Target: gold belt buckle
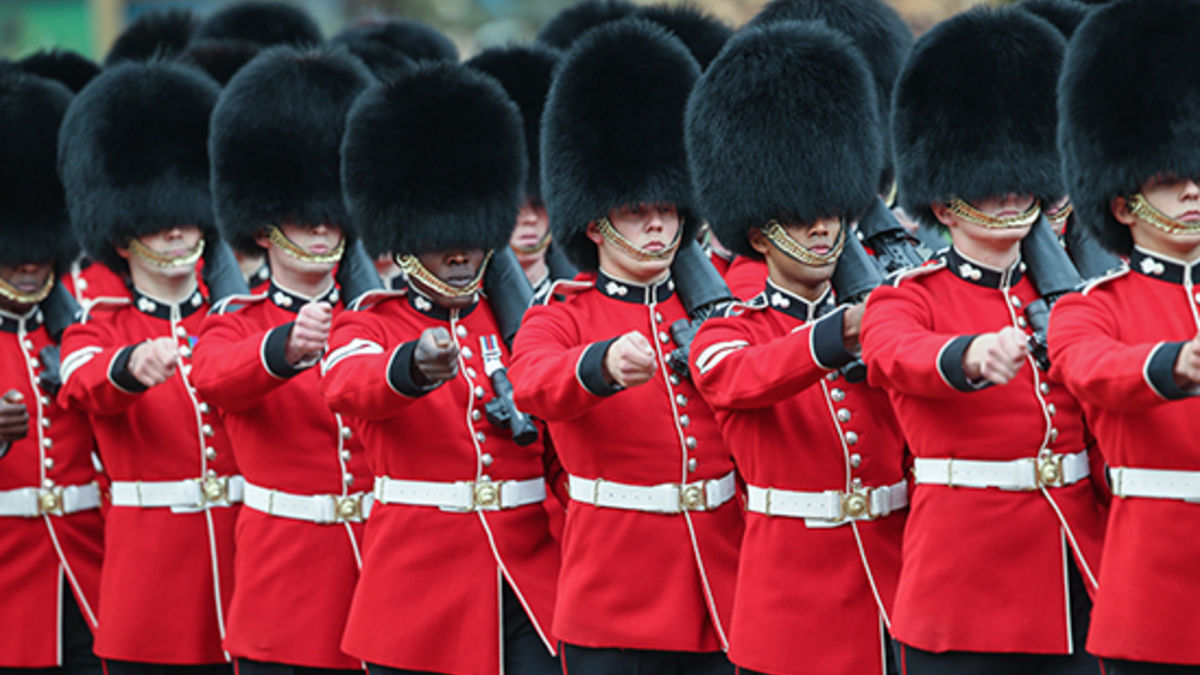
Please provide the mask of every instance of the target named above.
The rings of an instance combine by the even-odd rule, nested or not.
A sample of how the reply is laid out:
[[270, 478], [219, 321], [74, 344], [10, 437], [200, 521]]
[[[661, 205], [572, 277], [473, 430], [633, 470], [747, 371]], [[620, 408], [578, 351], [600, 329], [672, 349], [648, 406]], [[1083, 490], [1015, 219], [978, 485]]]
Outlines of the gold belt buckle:
[[500, 508], [500, 484], [488, 480], [476, 481], [473, 486], [474, 504], [477, 508]]
[[1036, 467], [1036, 478], [1038, 486], [1053, 487], [1060, 487], [1064, 485], [1063, 456], [1054, 454], [1045, 457], [1041, 457], [1037, 460]]
[[60, 485], [56, 487], [40, 489], [38, 496], [38, 510], [40, 515], [63, 515], [63, 489]]
[[868, 520], [873, 518], [870, 512], [870, 488], [861, 488], [842, 495], [842, 519], [863, 520]]
[[357, 495], [339, 496], [333, 496], [335, 516], [335, 522], [356, 522], [361, 520], [362, 516], [362, 494]]
[[701, 511], [706, 510], [706, 504], [704, 486], [703, 484], [686, 484], [681, 486], [680, 497], [680, 505], [683, 510], [692, 511]]
[[202, 501], [207, 503], [228, 502], [228, 477], [207, 476], [201, 481], [202, 495]]

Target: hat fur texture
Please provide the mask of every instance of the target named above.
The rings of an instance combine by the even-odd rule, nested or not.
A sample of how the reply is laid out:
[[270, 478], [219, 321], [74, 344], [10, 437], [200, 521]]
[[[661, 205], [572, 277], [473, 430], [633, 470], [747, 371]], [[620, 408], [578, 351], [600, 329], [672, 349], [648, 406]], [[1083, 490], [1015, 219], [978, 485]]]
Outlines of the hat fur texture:
[[22, 59], [15, 64], [27, 72], [37, 76], [54, 80], [66, 86], [73, 94], [78, 92], [100, 72], [99, 64], [73, 51], [61, 49], [42, 49]]
[[126, 27], [114, 42], [104, 61], [106, 67], [125, 61], [142, 61], [154, 58], [170, 59], [175, 57], [185, 49], [199, 23], [196, 17], [188, 10], [148, 11], [140, 15]]
[[706, 69], [732, 35], [732, 29], [714, 17], [692, 6], [662, 4], [640, 8], [635, 15], [659, 24], [681, 40], [688, 48], [700, 66], [701, 70]]
[[632, 15], [637, 11], [637, 6], [625, 0], [583, 0], [562, 10], [543, 26], [537, 35], [536, 41], [564, 51], [580, 37], [591, 29], [608, 22], [622, 19]]
[[366, 22], [347, 28], [330, 41], [346, 45], [354, 53], [364, 60], [375, 71], [376, 65], [390, 61], [387, 55], [392, 52], [405, 58], [398, 63], [403, 67], [407, 61], [407, 72], [415, 62], [426, 60], [456, 62], [460, 59], [457, 46], [443, 33], [419, 21], [408, 19], [391, 19], [383, 21]]
[[193, 35], [192, 41], [219, 39], [224, 40], [244, 40], [258, 44], [263, 47], [275, 45], [312, 46], [320, 44], [323, 40], [320, 29], [309, 14], [298, 7], [284, 3], [249, 0], [227, 4], [218, 9], [201, 23]]

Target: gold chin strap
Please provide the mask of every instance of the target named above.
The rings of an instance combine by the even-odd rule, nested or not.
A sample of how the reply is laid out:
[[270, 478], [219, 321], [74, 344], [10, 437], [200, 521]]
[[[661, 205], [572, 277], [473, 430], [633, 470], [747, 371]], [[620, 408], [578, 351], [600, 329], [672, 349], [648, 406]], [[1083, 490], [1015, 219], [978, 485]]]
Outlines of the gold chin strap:
[[309, 253], [286, 237], [278, 227], [271, 225], [266, 227], [268, 239], [285, 253], [291, 257], [306, 263], [321, 264], [332, 264], [340, 261], [345, 249], [346, 241], [344, 236], [333, 250], [325, 254], [313, 254]]
[[986, 228], [997, 230], [1026, 228], [1033, 224], [1041, 213], [1040, 203], [1036, 200], [1025, 212], [1009, 217], [999, 218], [984, 213], [960, 198], [955, 197], [945, 205], [954, 214], [963, 219]]
[[1131, 214], [1140, 219], [1169, 234], [1193, 234], [1200, 233], [1200, 222], [1194, 223], [1188, 223], [1171, 218], [1149, 203], [1142, 194], [1137, 193], [1127, 198], [1127, 205]]
[[883, 201], [889, 209], [894, 208], [898, 194], [898, 182], [893, 179], [889, 190]]
[[136, 238], [130, 239], [127, 246], [130, 252], [154, 266], [161, 268], [173, 268], [194, 265], [201, 257], [205, 248], [205, 240], [202, 236], [193, 249], [177, 257], [170, 257], [156, 252], [147, 247]]
[[809, 266], [818, 267], [824, 267], [835, 263], [840, 255], [844, 247], [847, 227], [843, 224], [840, 228], [838, 238], [831, 250], [825, 254], [815, 254], [791, 237], [783, 226], [777, 220], [770, 220], [762, 230], [765, 237], [778, 249], [795, 260]]
[[38, 303], [45, 299], [52, 290], [55, 280], [55, 275], [51, 271], [42, 287], [30, 294], [23, 293], [10, 284], [5, 279], [0, 278], [0, 295], [11, 302], [21, 305], [33, 305]]
[[1072, 204], [1069, 200], [1062, 208], [1052, 213], [1048, 211], [1046, 213], [1047, 218], [1056, 232], [1061, 233], [1064, 229], [1067, 221], [1074, 209]]
[[462, 298], [471, 296], [479, 291], [489, 262], [494, 251], [488, 250], [475, 277], [466, 285], [462, 287], [451, 286], [439, 278], [422, 265], [416, 256], [410, 254], [396, 256], [395, 260], [398, 266], [411, 278], [415, 278], [440, 295], [449, 298]]
[[537, 243], [531, 246], [521, 246], [509, 244], [511, 249], [518, 254], [529, 255], [537, 254], [543, 251], [548, 247], [552, 240], [551, 232], [548, 230]]
[[617, 248], [633, 259], [642, 262], [667, 260], [672, 257], [680, 245], [684, 226], [683, 216], [681, 214], [679, 228], [673, 241], [661, 251], [648, 251], [637, 247], [631, 242], [620, 234], [612, 225], [607, 217], [602, 217], [596, 221], [598, 229], [603, 237], [614, 244]]

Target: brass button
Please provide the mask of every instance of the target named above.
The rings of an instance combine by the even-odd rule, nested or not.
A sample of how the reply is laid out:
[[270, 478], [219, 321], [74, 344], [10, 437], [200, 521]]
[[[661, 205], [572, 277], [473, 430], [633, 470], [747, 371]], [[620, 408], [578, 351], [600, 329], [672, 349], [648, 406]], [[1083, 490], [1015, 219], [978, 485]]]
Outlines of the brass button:
[[1050, 385], [1046, 382], [1041, 382], [1039, 386], [1040, 391], [1044, 396], [1050, 392]]
[[695, 437], [690, 437], [686, 437], [685, 442], [686, 447], [690, 450], [694, 450], [697, 446], [697, 441]]
[[465, 346], [461, 349], [461, 353], [464, 359], [470, 359], [473, 357], [473, 353], [470, 347]]
[[353, 474], [346, 472], [343, 476], [343, 480], [344, 484], [348, 486], [354, 484], [354, 478]]
[[1047, 406], [1047, 413], [1051, 416], [1056, 415], [1057, 410], [1054, 403], [1049, 403]]
[[846, 431], [845, 434], [845, 440], [848, 445], [855, 445], [858, 441], [858, 436], [856, 432], [852, 431]]
[[480, 460], [483, 466], [488, 467], [492, 465], [494, 461], [493, 456], [488, 453], [483, 453]]
[[848, 409], [842, 408], [837, 411], [837, 418], [839, 421], [844, 423], [850, 421], [851, 417], [851, 413]]
[[689, 472], [696, 472], [698, 465], [698, 460], [695, 458], [689, 458], [687, 461], [687, 468]]
[[50, 478], [45, 478], [43, 481], [43, 487], [47, 489], [53, 488], [55, 486], [55, 482]]
[[462, 325], [460, 324], [455, 327], [455, 332], [458, 337], [463, 338], [467, 337], [468, 333], [467, 329]]
[[46, 469], [52, 469], [54, 465], [54, 459], [50, 457], [46, 457], [43, 461], [43, 464]]
[[688, 400], [686, 396], [682, 394], [678, 394], [675, 398], [675, 401], [678, 406], [687, 406]]
[[1055, 428], [1051, 428], [1049, 434], [1049, 438], [1050, 442], [1056, 441], [1059, 435], [1059, 431]]
[[835, 388], [830, 391], [830, 395], [831, 399], [835, 402], [842, 402], [845, 398], [845, 394], [843, 390]]
[[658, 337], [661, 343], [665, 344], [670, 341], [670, 336], [665, 332], [659, 332]]
[[851, 467], [856, 469], [861, 467], [862, 461], [862, 457], [859, 453], [851, 454], [849, 459]]
[[839, 374], [835, 371], [829, 373], [825, 376], [828, 381], [833, 381], [837, 379]]
[[477, 442], [481, 443], [485, 442], [486, 438], [485, 434], [481, 431], [477, 431], [475, 435]]
[[1028, 322], [1024, 316], [1018, 316], [1017, 319], [1017, 325], [1022, 328], [1026, 327]]
[[191, 348], [186, 345], [182, 345], [179, 350], [180, 355], [184, 358], [188, 358], [191, 356], [192, 352]]
[[351, 460], [352, 456], [350, 450], [342, 450], [340, 454], [341, 460], [347, 462]]
[[1013, 307], [1021, 307], [1021, 300], [1017, 296], [1013, 295], [1014, 296], [1010, 296], [1010, 302]]
[[31, 367], [36, 369], [40, 367], [40, 363], [36, 357], [34, 357], [29, 360]]
[[673, 373], [669, 375], [669, 381], [672, 386], [680, 386], [681, 381], [678, 375]]
[[47, 396], [42, 396], [40, 399], [42, 405], [45, 406], [49, 406], [51, 402], [50, 398]]
[[181, 338], [185, 338], [188, 337], [187, 329], [184, 326], [180, 325], [176, 327], [176, 335]]
[[217, 473], [216, 473], [215, 469], [210, 468], [205, 471], [207, 477], [216, 477]]
[[27, 339], [23, 341], [24, 349], [29, 350], [33, 350], [34, 348], [34, 344], [31, 340]]
[[207, 423], [202, 426], [202, 432], [205, 437], [211, 437], [215, 434], [213, 427]]
[[42, 428], [49, 428], [51, 425], [51, 420], [46, 417], [42, 417], [40, 421]]
[[681, 426], [685, 428], [690, 425], [690, 418], [687, 414], [679, 416], [679, 422]]
[[205, 457], [209, 460], [215, 460], [217, 456], [217, 453], [214, 448], [208, 446], [205, 450]]
[[467, 376], [472, 379], [476, 377], [477, 373], [474, 368], [470, 367], [466, 367], [466, 372]]
[[340, 429], [340, 433], [342, 438], [347, 440], [351, 438], [352, 434], [352, 430], [349, 427], [343, 426]]
[[42, 439], [42, 446], [47, 449], [51, 448], [53, 445], [53, 440], [47, 437]]
[[472, 409], [471, 415], [472, 421], [479, 421], [482, 417], [481, 412], [477, 409]]
[[200, 402], [198, 407], [202, 414], [208, 414], [210, 411], [210, 405], [205, 402]]
[[485, 391], [482, 386], [476, 386], [474, 390], [474, 394], [475, 398], [481, 398], [485, 395]]
[[664, 319], [663, 315], [659, 312], [655, 312], [655, 316], [654, 314], [655, 321], [660, 323], [664, 321]]

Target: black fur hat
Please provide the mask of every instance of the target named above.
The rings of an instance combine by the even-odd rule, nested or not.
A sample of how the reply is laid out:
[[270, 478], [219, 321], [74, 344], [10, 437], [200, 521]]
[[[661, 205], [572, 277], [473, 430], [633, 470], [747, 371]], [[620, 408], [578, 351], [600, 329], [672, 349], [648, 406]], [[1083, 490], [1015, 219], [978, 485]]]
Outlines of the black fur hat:
[[586, 237], [586, 225], [606, 215], [612, 208], [644, 202], [674, 203], [683, 218], [684, 242], [693, 237], [699, 224], [692, 207], [694, 201], [684, 142], [683, 121], [687, 98], [699, 74], [698, 65], [683, 43], [657, 24], [635, 18], [608, 23], [589, 32], [573, 45], [558, 67], [548, 97], [541, 130], [542, 188], [554, 240], [580, 270], [596, 270], [598, 262], [596, 245]]
[[1200, 176], [1200, 56], [1194, 48], [1200, 39], [1200, 3], [1195, 0], [1123, 0], [1095, 10], [1079, 27], [1067, 52], [1059, 94], [1059, 139], [1068, 188], [1080, 223], [1093, 231], [1102, 245], [1117, 254], [1128, 254], [1133, 244], [1129, 228], [1115, 221], [1109, 208], [1112, 198], [1137, 193], [1144, 182], [1160, 174], [1189, 178]]
[[1023, 0], [1015, 6], [1048, 21], [1055, 26], [1068, 41], [1081, 22], [1086, 18], [1090, 11], [1090, 6], [1076, 0]]
[[198, 19], [188, 10], [167, 10], [147, 12], [139, 16], [127, 26], [114, 42], [104, 61], [106, 67], [125, 61], [142, 61], [152, 58], [174, 58], [185, 49], [198, 25]]
[[10, 64], [0, 65], [0, 264], [19, 264], [25, 262], [55, 262], [60, 270], [73, 258], [78, 248], [69, 226], [62, 188], [56, 169], [56, 150], [59, 125], [71, 100], [71, 92], [60, 83], [29, 74]]
[[525, 198], [530, 199], [541, 199], [539, 140], [540, 126], [547, 94], [549, 90], [554, 68], [561, 56], [560, 52], [548, 47], [534, 44], [528, 45], [490, 48], [470, 59], [466, 64], [495, 78], [517, 105], [522, 115], [528, 168], [525, 184]]
[[913, 33], [896, 11], [882, 0], [772, 0], [748, 24], [754, 26], [789, 20], [820, 20], [849, 37], [865, 58], [870, 67], [875, 85], [878, 115], [882, 128], [880, 136], [884, 162], [877, 189], [881, 194], [889, 191], [895, 178], [890, 119], [890, 104], [893, 90], [902, 66], [913, 45]]
[[626, 0], [583, 0], [562, 10], [543, 26], [537, 35], [536, 40], [541, 43], [562, 50], [568, 49], [572, 43], [589, 30], [602, 24], [631, 16], [637, 11], [637, 6]]
[[521, 200], [526, 163], [520, 111], [492, 77], [458, 64], [426, 61], [409, 77], [372, 86], [359, 97], [350, 112], [342, 150], [342, 182], [349, 214], [359, 228], [368, 250], [374, 255], [382, 253], [411, 254], [473, 248], [494, 249], [507, 244]]
[[215, 235], [206, 144], [210, 114], [219, 92], [216, 82], [195, 68], [167, 62], [126, 63], [107, 68], [74, 98], [64, 117], [59, 134], [58, 165], [75, 234], [90, 256], [120, 271], [126, 265], [113, 249], [128, 239], [183, 224], [199, 226], [206, 235]]
[[[685, 136], [699, 210], [721, 242], [738, 254], [762, 257], [750, 247], [746, 231], [775, 219], [783, 223], [807, 224], [831, 215], [853, 220], [874, 200], [881, 159], [875, 88], [868, 65], [848, 37], [820, 22], [787, 21], [741, 30], [695, 85], [687, 107]], [[862, 101], [868, 105], [845, 105], [844, 101]]]
[[54, 80], [66, 86], [73, 94], [78, 92], [100, 72], [99, 64], [73, 51], [60, 49], [44, 49], [36, 52], [16, 62], [17, 66], [30, 74]]
[[893, 128], [900, 202], [906, 211], [930, 226], [939, 226], [930, 206], [957, 197], [971, 202], [1009, 193], [1030, 194], [1047, 204], [1058, 200], [1064, 194], [1054, 133], [1056, 128], [1055, 92], [1066, 42], [1051, 24], [1019, 9], [978, 7], [941, 22], [920, 37], [900, 75], [893, 100]]
[[411, 72], [416, 62], [427, 60], [457, 62], [459, 58], [458, 48], [446, 35], [421, 22], [409, 19], [390, 19], [383, 21], [370, 21], [347, 28], [330, 40], [335, 43], [344, 44], [353, 53], [364, 61], [381, 80], [393, 79]]
[[325, 223], [341, 226], [348, 237], [355, 233], [345, 211], [339, 172], [341, 143], [349, 109], [354, 100], [374, 79], [362, 63], [343, 49], [320, 49], [303, 51], [290, 47], [272, 47], [262, 53], [229, 81], [213, 110], [209, 139], [214, 210], [221, 234], [234, 248], [247, 253], [262, 253], [254, 238], [267, 225], [291, 224], [310, 225]]
[[314, 46], [320, 44], [323, 40], [319, 27], [308, 13], [297, 7], [279, 2], [251, 1], [233, 2], [219, 9], [204, 20], [192, 36], [192, 41], [207, 40], [246, 40], [264, 47], [273, 45]]
[[684, 42], [702, 69], [706, 69], [732, 35], [734, 31], [722, 22], [698, 9], [685, 5], [656, 5], [642, 8], [636, 12], [636, 16], [658, 23]]
[[252, 42], [241, 40], [200, 40], [190, 44], [179, 57], [180, 61], [199, 68], [205, 72], [222, 86], [226, 85], [233, 76], [262, 50], [261, 46]]

